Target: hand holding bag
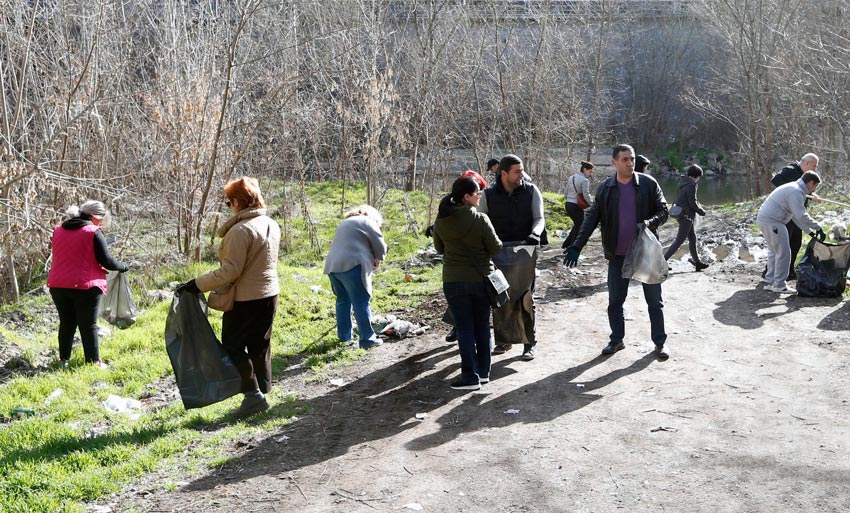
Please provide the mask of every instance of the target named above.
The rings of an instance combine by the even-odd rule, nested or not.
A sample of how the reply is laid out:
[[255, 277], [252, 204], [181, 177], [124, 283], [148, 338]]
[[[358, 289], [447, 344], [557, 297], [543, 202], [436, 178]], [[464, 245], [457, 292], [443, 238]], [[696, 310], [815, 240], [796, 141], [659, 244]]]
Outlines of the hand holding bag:
[[588, 202], [584, 197], [582, 193], [579, 192], [575, 184], [575, 174], [572, 178], [572, 183], [573, 187], [577, 194], [577, 199], [576, 203], [579, 207], [579, 208], [583, 210], [589, 208], [590, 204]]
[[668, 276], [669, 271], [667, 262], [663, 255], [663, 248], [658, 240], [649, 229], [643, 226], [637, 233], [624, 259], [622, 267], [622, 277], [631, 279], [646, 284], [658, 284], [663, 282]]
[[498, 308], [504, 305], [511, 299], [508, 291], [509, 285], [506, 278], [501, 270], [497, 269], [496, 270], [487, 275], [486, 276], [486, 283], [491, 305], [494, 308]]

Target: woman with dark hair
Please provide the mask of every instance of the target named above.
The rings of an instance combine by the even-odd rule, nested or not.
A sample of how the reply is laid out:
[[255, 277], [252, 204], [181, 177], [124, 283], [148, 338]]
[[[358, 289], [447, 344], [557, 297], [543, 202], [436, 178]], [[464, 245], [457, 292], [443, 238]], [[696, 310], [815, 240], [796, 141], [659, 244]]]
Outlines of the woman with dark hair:
[[273, 322], [278, 304], [279, 286], [277, 268], [280, 239], [280, 229], [277, 223], [266, 215], [266, 207], [256, 178], [243, 177], [227, 183], [224, 188], [225, 204], [234, 214], [218, 231], [218, 236], [222, 238], [219, 250], [220, 267], [178, 287], [176, 293], [188, 292], [196, 294], [217, 289], [230, 284], [236, 288], [233, 309], [222, 314], [222, 345], [238, 369], [242, 382], [243, 402], [233, 413], [236, 417], [245, 417], [268, 409], [269, 405], [264, 395], [271, 390], [271, 366], [270, 343]]
[[687, 238], [691, 257], [688, 261], [695, 266], [696, 271], [701, 271], [710, 265], [701, 262], [698, 253], [697, 240], [694, 227], [695, 215], [705, 216], [706, 212], [697, 199], [697, 190], [698, 184], [704, 172], [699, 165], [692, 164], [687, 170], [687, 176], [682, 178], [682, 183], [678, 186], [676, 205], [681, 207], [681, 213], [677, 220], [679, 224], [678, 232], [674, 241], [664, 254], [664, 259], [669, 259], [679, 248]]
[[573, 222], [572, 228], [562, 245], [562, 248], [567, 249], [573, 243], [580, 232], [584, 217], [584, 212], [590, 205], [591, 200], [589, 179], [592, 174], [594, 165], [587, 161], [581, 161], [580, 171], [572, 175], [568, 182], [565, 192], [565, 209], [567, 214]]
[[97, 321], [100, 299], [107, 290], [106, 270], [127, 272], [128, 266], [110, 256], [101, 228], [108, 224], [108, 212], [101, 201], [85, 201], [81, 207], [71, 206], [66, 213], [70, 218], [54, 229], [52, 240], [52, 262], [47, 281], [51, 296], [58, 311], [60, 323], [58, 332], [59, 354], [59, 367], [64, 370], [68, 369], [72, 350], [74, 333], [79, 328], [86, 363], [96, 363], [98, 368], [106, 369], [107, 365], [100, 359]]
[[450, 384], [451, 388], [461, 390], [476, 390], [490, 379], [490, 305], [485, 276], [495, 270], [490, 256], [498, 254], [502, 246], [488, 217], [476, 211], [481, 193], [479, 183], [472, 176], [462, 176], [454, 182], [451, 193], [441, 200], [433, 232], [435, 249], [444, 256], [442, 276], [444, 293], [455, 324], [461, 361], [461, 375]]

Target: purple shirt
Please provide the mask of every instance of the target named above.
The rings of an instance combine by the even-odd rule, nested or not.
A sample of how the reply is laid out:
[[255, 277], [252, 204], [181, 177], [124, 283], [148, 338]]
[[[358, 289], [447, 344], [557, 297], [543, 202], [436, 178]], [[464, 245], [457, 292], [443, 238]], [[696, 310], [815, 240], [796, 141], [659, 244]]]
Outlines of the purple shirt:
[[623, 184], [618, 181], [617, 186], [619, 194], [618, 217], [618, 226], [617, 243], [615, 253], [618, 256], [625, 256], [636, 234], [637, 228], [637, 187], [635, 186], [634, 177], [629, 183]]

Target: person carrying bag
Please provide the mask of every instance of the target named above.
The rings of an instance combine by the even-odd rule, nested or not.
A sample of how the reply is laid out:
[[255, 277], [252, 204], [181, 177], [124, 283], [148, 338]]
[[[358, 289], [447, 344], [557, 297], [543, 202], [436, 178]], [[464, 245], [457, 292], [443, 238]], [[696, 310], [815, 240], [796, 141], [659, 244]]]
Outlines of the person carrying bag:
[[490, 381], [490, 292], [491, 282], [486, 278], [496, 270], [491, 257], [498, 254], [503, 245], [487, 216], [476, 210], [482, 193], [478, 184], [472, 177], [460, 177], [453, 184], [451, 194], [445, 196], [440, 202], [433, 232], [435, 250], [444, 255], [442, 276], [444, 293], [456, 327], [461, 361], [461, 375], [450, 383], [450, 387], [457, 390], [478, 390], [482, 384]]

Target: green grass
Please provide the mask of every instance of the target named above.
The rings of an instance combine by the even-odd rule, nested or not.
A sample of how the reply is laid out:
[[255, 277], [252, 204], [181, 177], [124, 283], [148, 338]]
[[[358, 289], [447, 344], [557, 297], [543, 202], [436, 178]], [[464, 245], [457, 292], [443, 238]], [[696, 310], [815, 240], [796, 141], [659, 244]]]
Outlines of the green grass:
[[[101, 403], [111, 394], [139, 399], [172, 374], [163, 339], [168, 302], [152, 302], [143, 291], [149, 288], [167, 289], [172, 282], [184, 281], [216, 266], [213, 261], [185, 266], [171, 265], [129, 273], [136, 301], [146, 309], [131, 328], [117, 331], [101, 339], [101, 355], [111, 366], [105, 371], [83, 364], [80, 348], [75, 348], [69, 373], [53, 368], [32, 377], [18, 377], [0, 387], [0, 512], [83, 512], [86, 503], [106, 497], [151, 471], [165, 472], [161, 487], [169, 491], [188, 476], [229, 462], [228, 444], [237, 439], [268, 436], [268, 432], [290, 423], [305, 407], [277, 387], [270, 395], [271, 410], [245, 421], [235, 421], [227, 415], [240, 401], [239, 396], [199, 410], [185, 410], [179, 401], [143, 410], [138, 417], [108, 413]], [[273, 374], [278, 375], [298, 360], [303, 363], [302, 378], [308, 381], [328, 379], [339, 368], [358, 360], [365, 352], [343, 346], [335, 335], [334, 298], [321, 266], [342, 211], [364, 202], [364, 188], [347, 186], [345, 203], [342, 199], [342, 183], [327, 182], [308, 185], [308, 207], [322, 248], [311, 248], [307, 227], [297, 206], [288, 222], [292, 244], [282, 252], [278, 269], [282, 288], [272, 339]], [[386, 219], [384, 234], [390, 248], [387, 260], [374, 275], [373, 314], [380, 315], [396, 312], [401, 316], [441, 289], [441, 267], [417, 267], [410, 264], [410, 257], [431, 244], [421, 233], [428, 224], [430, 199], [424, 194], [389, 190], [378, 207]], [[0, 308], [0, 315], [14, 312], [28, 327], [27, 335], [3, 327], [0, 336], [20, 347], [26, 360], [55, 351], [55, 324], [39, 321], [39, 313], [54, 308], [48, 295], [25, 298], [20, 304]], [[568, 226], [560, 195], [546, 192], [550, 231]], [[15, 407], [32, 409], [36, 414], [20, 418], [10, 413]], [[220, 332], [221, 315], [214, 311], [209, 319], [216, 332]], [[406, 201], [417, 225], [412, 230], [403, 205]], [[64, 392], [48, 404], [44, 400], [58, 388]], [[403, 279], [408, 272], [417, 276], [413, 282]]]

